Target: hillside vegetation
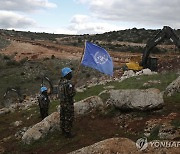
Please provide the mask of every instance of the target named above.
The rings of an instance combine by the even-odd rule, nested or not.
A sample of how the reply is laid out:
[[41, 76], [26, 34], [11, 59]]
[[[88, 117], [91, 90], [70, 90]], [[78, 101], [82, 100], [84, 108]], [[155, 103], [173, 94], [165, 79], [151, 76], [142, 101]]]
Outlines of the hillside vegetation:
[[[75, 137], [71, 139], [67, 139], [63, 137], [59, 131], [57, 131], [50, 133], [45, 137], [35, 142], [30, 145], [25, 145], [19, 140], [17, 140], [14, 134], [23, 128], [31, 126], [35, 124], [40, 121], [38, 104], [34, 106], [27, 110], [19, 110], [16, 112], [1, 116], [0, 120], [2, 123], [0, 127], [0, 140], [4, 140], [3, 141], [2, 145], [7, 153], [12, 153], [12, 151], [16, 153], [60, 153], [64, 154], [83, 147], [108, 138], [115, 137], [126, 137], [131, 139], [134, 141], [143, 136], [143, 133], [146, 121], [155, 118], [162, 118], [168, 115], [173, 112], [178, 114], [180, 107], [180, 101], [179, 103], [180, 95], [176, 93], [173, 97], [164, 98], [165, 102], [165, 106], [162, 110], [147, 112], [125, 111], [121, 111], [115, 108], [108, 108], [105, 110], [96, 110], [93, 112], [80, 118], [76, 118], [74, 126], [73, 131], [77, 133]], [[151, 76], [147, 76], [135, 77], [127, 79], [120, 83], [116, 82], [112, 82], [105, 85], [92, 87], [81, 93], [77, 93], [76, 98], [75, 96], [76, 101], [81, 100], [88, 96], [97, 95], [101, 92], [108, 86], [113, 85], [115, 89], [118, 88], [118, 89], [143, 88], [150, 88], [148, 87], [142, 87], [143, 84], [150, 80], [160, 80], [162, 83], [155, 85], [150, 86], [158, 89], [164, 90], [167, 85], [171, 82], [178, 76], [175, 72], [171, 74], [167, 73], [165, 74], [160, 74]], [[57, 105], [59, 105], [59, 101], [52, 101], [50, 105], [50, 113], [57, 111]], [[172, 122], [173, 126], [179, 127], [179, 114]], [[21, 125], [17, 127], [13, 127], [12, 123], [19, 120], [23, 121]], [[154, 139], [158, 139], [157, 133], [152, 132], [151, 136], [147, 139], [151, 140]], [[126, 119], [123, 124], [118, 122], [120, 117], [122, 117]], [[106, 101], [107, 96], [101, 95], [102, 101]], [[123, 125], [128, 125], [128, 128], [124, 128]], [[6, 127], [9, 127], [10, 131], [7, 131]], [[31, 120], [26, 120], [29, 116]]]
[[[4, 36], [18, 40], [41, 41], [39, 40], [44, 41], [44, 40], [48, 41], [52, 41], [57, 44], [70, 45], [82, 47], [84, 46], [84, 41], [87, 40], [93, 42], [102, 46], [106, 48], [107, 49], [115, 51], [125, 51], [138, 52], [142, 52], [144, 48], [145, 47], [139, 44], [146, 44], [148, 40], [154, 37], [160, 30], [160, 29], [155, 30], [147, 29], [147, 30], [143, 28], [142, 29], [132, 28], [134, 29], [129, 29], [116, 31], [108, 32], [102, 34], [88, 35], [90, 34], [78, 35], [72, 35], [56, 34], [42, 33], [30, 32], [26, 32], [11, 30], [0, 30], [0, 35]], [[166, 52], [167, 50], [162, 48], [160, 49], [155, 48], [152, 52], [157, 53]], [[166, 40], [161, 44], [170, 45], [173, 43], [169, 41], [171, 40]], [[178, 36], [180, 36], [180, 29], [174, 31]], [[134, 45], [130, 44], [126, 44], [129, 43], [135, 43]]]

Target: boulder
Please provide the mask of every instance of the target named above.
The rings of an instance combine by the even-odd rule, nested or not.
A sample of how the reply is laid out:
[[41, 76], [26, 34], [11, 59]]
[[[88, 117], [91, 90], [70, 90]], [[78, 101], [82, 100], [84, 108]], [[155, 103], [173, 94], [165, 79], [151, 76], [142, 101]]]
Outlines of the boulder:
[[143, 152], [138, 151], [138, 150], [135, 145], [135, 144], [132, 140], [125, 138], [109, 138], [111, 139], [107, 139], [94, 144], [83, 148], [69, 153], [70, 154], [114, 154], [112, 153], [116, 154], [120, 153], [125, 154], [129, 153], [138, 154]]
[[111, 90], [110, 93], [110, 98], [109, 102], [112, 106], [113, 105], [118, 108], [128, 110], [130, 109], [135, 110], [140, 110], [142, 111], [156, 109], [162, 108], [164, 104], [163, 96], [158, 89], [150, 88], [151, 89], [141, 90], [137, 89], [123, 90]]
[[[161, 154], [179, 154], [179, 142], [177, 142], [176, 141], [177, 148], [176, 146], [168, 147], [164, 147], [159, 144], [161, 143], [171, 143], [169, 144], [175, 143], [175, 142], [165, 141], [161, 140], [160, 142], [159, 140], [153, 141], [155, 144], [154, 144], [147, 142], [146, 146], [145, 147], [141, 141], [140, 147], [143, 146], [144, 148], [143, 150], [138, 148], [140, 146], [131, 140], [126, 138], [109, 138], [111, 139], [107, 139], [94, 144], [80, 149], [69, 153], [67, 154], [144, 154], [142, 153], [150, 154], [154, 153]], [[159, 143], [157, 144], [155, 143]], [[157, 147], [158, 146], [160, 147]]]
[[152, 71], [151, 70], [147, 68], [148, 69], [143, 69], [142, 71], [143, 75], [152, 75]]
[[74, 104], [75, 115], [82, 115], [90, 113], [91, 111], [102, 106], [103, 106], [103, 102], [100, 97], [96, 96], [91, 96], [93, 97], [90, 97], [81, 101], [78, 102]]
[[180, 92], [180, 76], [170, 84], [168, 85], [164, 93], [164, 94], [168, 96], [172, 96], [174, 93], [179, 92]]
[[[40, 122], [35, 125], [27, 130], [22, 137], [22, 141], [26, 144], [30, 144], [30, 143], [43, 137], [51, 131], [56, 130], [54, 129], [59, 129], [60, 118], [60, 114], [59, 112], [55, 112], [53, 113], [44, 119]], [[82, 116], [82, 115], [90, 113], [92, 110], [100, 107], [103, 106], [103, 103], [100, 97], [96, 96], [93, 96], [78, 102], [74, 104], [75, 117], [76, 116]]]
[[30, 144], [32, 141], [37, 140], [45, 136], [47, 133], [56, 129], [59, 129], [59, 112], [55, 112], [53, 113], [44, 119], [40, 122], [35, 125], [27, 130], [22, 137], [22, 141], [27, 144]]

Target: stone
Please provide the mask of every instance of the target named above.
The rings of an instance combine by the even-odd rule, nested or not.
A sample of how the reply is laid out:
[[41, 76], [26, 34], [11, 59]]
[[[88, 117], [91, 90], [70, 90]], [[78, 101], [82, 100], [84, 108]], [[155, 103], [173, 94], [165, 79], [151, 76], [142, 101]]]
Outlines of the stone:
[[158, 109], [162, 108], [164, 104], [163, 96], [158, 89], [150, 88], [151, 89], [141, 90], [137, 89], [123, 90], [110, 90], [110, 97], [109, 104], [113, 105], [118, 108], [121, 109], [129, 110], [130, 109], [135, 110], [139, 110], [143, 111], [147, 110]]
[[152, 75], [152, 71], [151, 70], [147, 68], [148, 69], [143, 69], [142, 72], [143, 75]]
[[13, 124], [13, 126], [17, 127], [21, 125], [22, 125], [22, 121], [15, 121]]
[[135, 73], [133, 70], [128, 70], [127, 72], [126, 70], [122, 76], [123, 77], [129, 78], [137, 75]]
[[58, 129], [59, 129], [59, 113], [57, 112], [55, 112], [53, 113], [44, 119], [40, 122], [35, 125], [26, 131], [22, 137], [22, 141], [27, 144], [30, 144], [32, 141], [37, 140], [43, 137], [53, 130]]
[[[60, 117], [60, 113], [58, 112], [55, 112], [53, 113], [44, 119], [40, 122], [35, 125], [27, 130], [22, 137], [22, 141], [26, 144], [29, 144], [36, 140], [37, 140], [45, 136], [50, 132], [56, 129], [57, 130], [59, 130]], [[93, 110], [103, 106], [104, 105], [103, 102], [100, 97], [96, 96], [93, 96], [78, 102], [74, 104], [74, 108], [75, 116], [81, 116], [89, 113]], [[58, 111], [59, 111], [60, 108], [58, 106]]]
[[180, 138], [180, 130], [177, 129], [173, 126], [169, 124], [162, 124], [160, 128], [159, 133], [158, 135], [160, 139], [164, 139], [173, 140], [177, 138]]
[[0, 109], [0, 115], [3, 115], [11, 112], [9, 108], [4, 108]]
[[[179, 148], [175, 146], [173, 147], [167, 148], [169, 147], [159, 147], [157, 148], [154, 144], [154, 146], [148, 142], [146, 147], [142, 150], [140, 150], [137, 146], [136, 148], [136, 143], [129, 139], [125, 138], [110, 138], [96, 143], [94, 144], [69, 153], [67, 154], [143, 154], [145, 153], [150, 154], [154, 153], [161, 154], [179, 154]], [[162, 140], [156, 140], [152, 142], [158, 143], [162, 143], [160, 142], [166, 143], [166, 142], [170, 143], [170, 141]], [[179, 146], [179, 142], [175, 142], [178, 143], [175, 145]]]
[[19, 139], [17, 140], [21, 139], [24, 134], [29, 128], [27, 127], [23, 127], [22, 129], [17, 132], [16, 133], [15, 135], [16, 139]]
[[112, 86], [108, 86], [104, 87], [104, 89], [114, 89], [116, 87]]
[[142, 87], [146, 87], [158, 84], [162, 83], [161, 82], [160, 80], [150, 80], [142, 85], [144, 86]]
[[2, 141], [5, 142], [6, 142], [12, 138], [10, 135], [9, 137], [3, 138]]
[[171, 96], [176, 93], [178, 93], [176, 92], [180, 93], [180, 75], [178, 78], [168, 85], [164, 93], [166, 96]]
[[81, 101], [78, 102], [74, 104], [74, 107], [75, 115], [79, 116], [77, 115], [82, 115], [90, 113], [91, 111], [104, 105], [103, 102], [100, 97], [96, 96], [91, 96], [93, 97], [90, 97]]
[[131, 153], [136, 154], [143, 153], [139, 151], [138, 150], [135, 145], [135, 144], [132, 140], [125, 138], [109, 138], [111, 139], [107, 139], [94, 144], [80, 149], [69, 153], [70, 154], [114, 154], [121, 154]]

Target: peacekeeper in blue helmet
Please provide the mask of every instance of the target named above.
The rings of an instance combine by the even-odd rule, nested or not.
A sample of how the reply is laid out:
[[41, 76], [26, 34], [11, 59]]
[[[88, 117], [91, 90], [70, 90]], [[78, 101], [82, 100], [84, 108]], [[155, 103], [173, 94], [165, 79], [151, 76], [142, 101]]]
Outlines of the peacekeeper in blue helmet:
[[73, 137], [72, 134], [72, 129], [74, 118], [74, 98], [73, 98], [75, 95], [75, 88], [71, 80], [72, 78], [72, 70], [70, 68], [66, 67], [61, 70], [61, 79], [59, 83], [59, 89], [60, 107], [60, 126], [62, 133], [63, 134], [68, 138]]
[[41, 117], [43, 119], [48, 116], [48, 112], [50, 100], [49, 99], [47, 91], [47, 87], [43, 86], [42, 88], [41, 86], [40, 93], [40, 94], [38, 98], [39, 105]]

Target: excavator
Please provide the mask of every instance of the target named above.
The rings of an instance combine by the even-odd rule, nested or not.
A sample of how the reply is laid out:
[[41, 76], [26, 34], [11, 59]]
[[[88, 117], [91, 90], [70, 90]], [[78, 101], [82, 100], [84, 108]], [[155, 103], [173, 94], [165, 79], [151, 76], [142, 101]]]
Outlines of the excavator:
[[157, 58], [148, 56], [152, 50], [156, 45], [161, 43], [162, 42], [166, 39], [168, 39], [172, 42], [180, 49], [180, 40], [179, 38], [171, 27], [168, 26], [164, 26], [163, 29], [158, 32], [153, 38], [148, 41], [144, 49], [143, 55], [142, 56], [142, 60], [139, 61], [141, 62], [131, 60], [128, 64], [127, 62], [125, 68], [129, 70], [139, 71], [143, 69], [144, 68], [149, 68], [150, 70], [155, 71], [157, 70]]

